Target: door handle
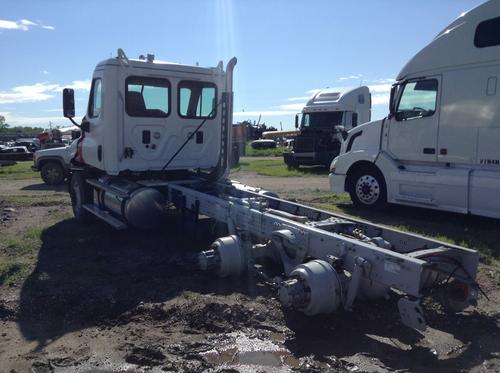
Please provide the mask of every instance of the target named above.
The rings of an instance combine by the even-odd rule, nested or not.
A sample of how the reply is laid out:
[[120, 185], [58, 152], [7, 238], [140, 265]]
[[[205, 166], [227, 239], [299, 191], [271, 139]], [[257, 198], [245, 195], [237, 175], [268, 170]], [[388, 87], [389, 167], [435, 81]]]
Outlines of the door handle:
[[435, 154], [436, 152], [435, 148], [423, 148], [423, 153], [426, 154]]
[[440, 155], [447, 155], [447, 149], [445, 148], [441, 148], [440, 151]]

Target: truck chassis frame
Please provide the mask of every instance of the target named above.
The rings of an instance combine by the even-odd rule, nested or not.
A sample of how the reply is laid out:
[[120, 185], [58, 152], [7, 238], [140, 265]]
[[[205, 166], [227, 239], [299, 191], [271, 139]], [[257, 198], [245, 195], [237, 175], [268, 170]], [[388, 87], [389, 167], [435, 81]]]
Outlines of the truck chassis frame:
[[[370, 299], [387, 297], [389, 292], [396, 292], [400, 297], [398, 304], [402, 322], [415, 329], [424, 330], [426, 325], [420, 302], [429, 289], [439, 284], [444, 286], [446, 295], [444, 305], [454, 311], [459, 311], [476, 302], [480, 289], [475, 280], [479, 257], [477, 251], [460, 247], [318, 209], [281, 199], [272, 193], [232, 181], [211, 183], [198, 179], [171, 181], [149, 179], [135, 182], [143, 187], [156, 189], [164, 195], [167, 202], [196, 220], [203, 215], [227, 226], [228, 236], [217, 239], [210, 249], [200, 253], [199, 264], [202, 269], [214, 271], [220, 276], [235, 276], [254, 269], [265, 278], [268, 283], [277, 289], [282, 305], [300, 310], [309, 315], [332, 312], [340, 308], [351, 311], [356, 298]], [[126, 228], [127, 224], [92, 203], [86, 203], [83, 208], [119, 229]], [[85, 181], [95, 194], [113, 187], [104, 178], [89, 178]], [[261, 264], [264, 259], [276, 263], [283, 269], [281, 274], [271, 278]]]

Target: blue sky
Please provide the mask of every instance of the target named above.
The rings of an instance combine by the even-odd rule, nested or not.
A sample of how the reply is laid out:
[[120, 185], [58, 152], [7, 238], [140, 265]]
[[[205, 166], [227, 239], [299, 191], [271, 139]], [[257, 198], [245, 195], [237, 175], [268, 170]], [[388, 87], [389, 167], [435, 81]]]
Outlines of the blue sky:
[[235, 74], [234, 121], [255, 120], [262, 114], [261, 122], [279, 127], [281, 121], [284, 129], [293, 128], [293, 118], [314, 90], [327, 87], [345, 89], [365, 84], [371, 87], [373, 96], [372, 119], [386, 116], [390, 84], [404, 64], [459, 14], [480, 4], [483, 0], [395, 0], [309, 1], [288, 0], [246, 1], [242, 0], [122, 1], [43, 1], [3, 0], [0, 15], [0, 112], [11, 125], [40, 125], [46, 127], [50, 121], [55, 125], [70, 125], [62, 116], [61, 91], [63, 87], [75, 87], [77, 112], [80, 118], [85, 110], [92, 71], [97, 62], [116, 55], [116, 48], [122, 47], [130, 58], [136, 58], [141, 54], [154, 53], [158, 59], [203, 66], [215, 66], [220, 59], [226, 63], [232, 55], [238, 58]]

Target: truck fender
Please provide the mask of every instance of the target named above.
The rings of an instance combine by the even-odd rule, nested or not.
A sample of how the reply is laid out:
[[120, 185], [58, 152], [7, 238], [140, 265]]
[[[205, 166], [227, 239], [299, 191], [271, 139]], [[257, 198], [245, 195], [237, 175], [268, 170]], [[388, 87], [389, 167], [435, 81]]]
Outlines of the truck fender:
[[55, 161], [60, 163], [66, 173], [67, 169], [68, 171], [68, 165], [65, 161], [63, 157], [59, 156], [48, 156], [44, 157], [40, 157], [37, 161], [37, 162], [36, 166], [38, 170], [40, 170], [44, 163], [51, 161]]

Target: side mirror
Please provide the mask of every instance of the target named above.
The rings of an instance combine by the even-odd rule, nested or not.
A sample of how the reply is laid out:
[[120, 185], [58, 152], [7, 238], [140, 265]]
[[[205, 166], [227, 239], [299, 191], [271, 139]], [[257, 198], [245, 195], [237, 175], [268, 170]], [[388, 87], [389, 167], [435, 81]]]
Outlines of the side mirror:
[[295, 119], [295, 128], [298, 129], [299, 125], [299, 118], [298, 114], [296, 114]]
[[63, 113], [64, 117], [69, 118], [73, 118], [75, 115], [75, 113], [74, 90], [69, 88], [65, 88], [63, 91]]

